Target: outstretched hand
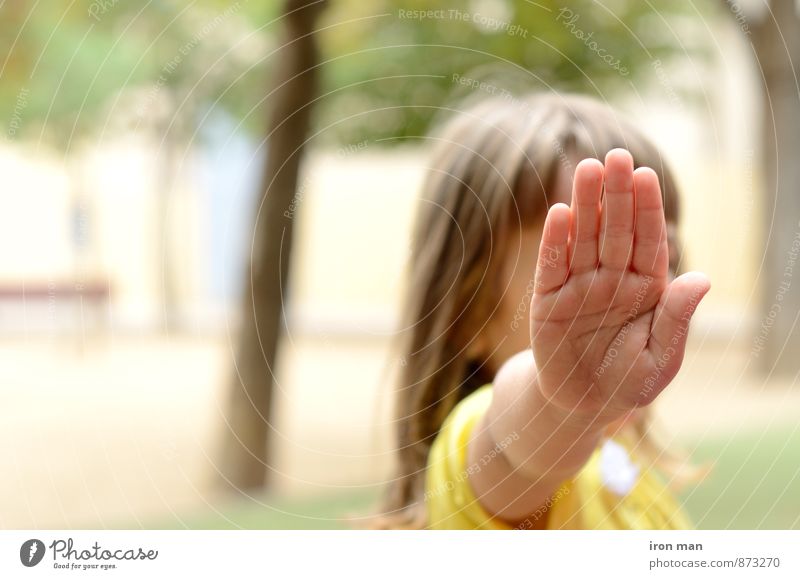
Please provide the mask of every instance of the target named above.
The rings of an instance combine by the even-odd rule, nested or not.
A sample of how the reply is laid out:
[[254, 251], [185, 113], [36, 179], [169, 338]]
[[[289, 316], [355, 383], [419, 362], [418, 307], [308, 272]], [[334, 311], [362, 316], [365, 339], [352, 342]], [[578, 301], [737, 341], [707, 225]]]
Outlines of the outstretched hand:
[[545, 223], [536, 272], [536, 285], [531, 306], [531, 340], [541, 390], [554, 404], [578, 414], [618, 416], [638, 406], [649, 404], [677, 374], [683, 359], [689, 322], [697, 306], [711, 285], [702, 273], [690, 272], [670, 281], [666, 226], [658, 177], [650, 167], [633, 170], [633, 159], [626, 149], [610, 150], [604, 164], [594, 158], [579, 162], [574, 177], [571, 205], [555, 204], [550, 208]]

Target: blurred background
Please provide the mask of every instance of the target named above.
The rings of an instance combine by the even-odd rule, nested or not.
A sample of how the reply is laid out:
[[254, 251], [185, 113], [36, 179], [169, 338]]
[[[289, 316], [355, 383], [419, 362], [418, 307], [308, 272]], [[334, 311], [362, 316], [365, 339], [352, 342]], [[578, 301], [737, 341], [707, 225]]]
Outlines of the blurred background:
[[481, 93], [481, 80], [517, 96], [527, 91], [578, 91], [601, 98], [633, 118], [664, 151], [681, 185], [685, 268], [706, 271], [714, 286], [697, 317], [683, 371], [656, 406], [662, 441], [716, 465], [707, 481], [681, 495], [697, 525], [706, 528], [800, 528], [800, 333], [800, 284], [792, 279], [800, 245], [800, 96], [800, 3], [789, 0], [688, 1], [358, 0], [171, 1], [77, 0], [56, 6], [10, 0], [0, 5], [0, 337], [0, 528], [345, 528], [369, 513], [392, 471], [392, 375], [401, 361], [389, 350], [404, 286], [416, 197], [428, 161], [424, 135], [462, 99]]

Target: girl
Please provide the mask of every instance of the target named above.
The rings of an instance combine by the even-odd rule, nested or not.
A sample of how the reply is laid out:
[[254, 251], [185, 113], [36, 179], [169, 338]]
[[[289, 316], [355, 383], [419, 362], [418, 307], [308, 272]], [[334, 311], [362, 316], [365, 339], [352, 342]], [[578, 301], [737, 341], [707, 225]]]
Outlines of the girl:
[[675, 279], [681, 256], [677, 240], [678, 198], [675, 184], [659, 153], [633, 125], [618, 118], [610, 109], [584, 96], [536, 95], [525, 99], [493, 98], [458, 113], [435, 138], [435, 152], [423, 190], [401, 336], [403, 365], [396, 397], [399, 473], [392, 483], [383, 520], [386, 527], [411, 528], [684, 528], [689, 521], [650, 467], [657, 464], [677, 478], [680, 462], [666, 457], [649, 439], [646, 408], [676, 374], [682, 362], [689, 320], [710, 285], [704, 275], [690, 272]]

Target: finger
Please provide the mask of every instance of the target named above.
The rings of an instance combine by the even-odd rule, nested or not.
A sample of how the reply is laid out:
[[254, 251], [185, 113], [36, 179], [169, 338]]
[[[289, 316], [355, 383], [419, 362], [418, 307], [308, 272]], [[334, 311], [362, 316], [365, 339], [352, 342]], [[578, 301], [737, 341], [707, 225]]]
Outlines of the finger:
[[641, 274], [656, 277], [666, 277], [668, 271], [669, 255], [665, 218], [663, 209], [661, 193], [657, 174], [652, 169], [643, 167], [636, 170], [633, 175], [635, 198], [635, 227], [632, 264], [634, 270]]
[[689, 272], [678, 277], [666, 289], [656, 307], [647, 346], [655, 362], [655, 370], [645, 381], [641, 395], [644, 404], [649, 403], [675, 376], [680, 368], [683, 360], [690, 321], [698, 305], [710, 288], [710, 282], [704, 274], [697, 272]]
[[586, 159], [577, 164], [573, 185], [571, 206], [573, 217], [570, 233], [570, 272], [579, 273], [595, 269], [598, 263], [598, 240], [600, 205], [604, 171], [603, 164], [595, 159]]
[[570, 209], [566, 204], [558, 203], [552, 206], [547, 215], [540, 247], [536, 273], [535, 293], [542, 294], [549, 293], [558, 289], [565, 283], [569, 272], [568, 265], [568, 239], [570, 227], [571, 213]]
[[634, 228], [633, 165], [633, 160], [629, 152], [623, 149], [614, 149], [606, 155], [604, 175], [605, 187], [602, 200], [599, 256], [601, 266], [617, 269], [627, 269], [631, 259]]

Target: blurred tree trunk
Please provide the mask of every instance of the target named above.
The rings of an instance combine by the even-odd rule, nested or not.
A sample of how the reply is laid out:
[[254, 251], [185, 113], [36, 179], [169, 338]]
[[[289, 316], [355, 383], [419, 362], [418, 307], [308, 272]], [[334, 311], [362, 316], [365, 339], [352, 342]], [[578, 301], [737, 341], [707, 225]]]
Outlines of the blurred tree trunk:
[[275, 56], [276, 66], [272, 92], [266, 100], [268, 113], [267, 158], [262, 178], [261, 195], [253, 209], [255, 218], [242, 318], [234, 374], [225, 411], [226, 423], [222, 451], [218, 464], [224, 483], [240, 489], [254, 489], [264, 485], [269, 467], [268, 438], [271, 428], [270, 415], [276, 356], [283, 323], [282, 313], [288, 278], [295, 212], [294, 201], [302, 152], [310, 125], [311, 102], [317, 93], [318, 53], [314, 32], [316, 20], [327, 0], [286, 0], [283, 19], [284, 33]]
[[748, 21], [752, 49], [762, 76], [761, 160], [765, 177], [765, 262], [761, 276], [762, 308], [754, 349], [758, 356], [761, 370], [768, 373], [794, 376], [800, 369], [800, 194], [800, 87], [800, 16], [796, 2], [789, 0], [765, 0], [769, 7], [758, 20]]

